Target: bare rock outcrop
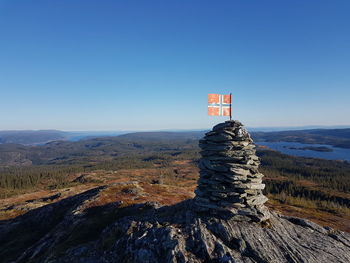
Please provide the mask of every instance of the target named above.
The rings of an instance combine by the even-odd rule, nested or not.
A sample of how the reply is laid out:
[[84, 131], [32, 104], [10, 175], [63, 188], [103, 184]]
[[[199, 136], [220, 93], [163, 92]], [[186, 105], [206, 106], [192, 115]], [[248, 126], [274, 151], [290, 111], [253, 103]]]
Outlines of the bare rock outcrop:
[[[350, 234], [339, 232], [329, 229], [299, 218], [286, 217], [271, 213], [268, 225], [254, 222], [243, 221], [239, 222], [233, 218], [228, 220], [210, 216], [200, 216], [192, 211], [193, 199], [174, 206], [157, 209], [151, 212], [152, 216], [148, 220], [146, 215], [143, 220], [127, 218], [116, 223], [105, 232], [107, 238], [109, 233], [119, 233], [120, 239], [113, 244], [113, 249], [106, 256], [106, 262], [216, 262], [225, 262], [229, 263], [240, 262], [258, 262], [265, 263], [276, 262], [280, 263], [287, 262], [306, 262], [310, 263], [329, 262], [350, 262]], [[105, 241], [101, 238], [100, 243]]]
[[269, 224], [228, 219], [224, 219], [203, 214], [199, 215], [194, 210], [195, 203], [191, 199], [172, 206], [161, 207], [156, 203], [148, 203], [124, 207], [114, 204], [80, 213], [76, 213], [84, 203], [94, 197], [100, 191], [96, 189], [72, 198], [34, 210], [10, 222], [0, 224], [0, 262], [48, 262], [52, 263], [77, 262], [91, 263], [98, 262], [138, 262], [142, 263], [165, 262], [191, 262], [195, 263], [204, 262], [247, 262], [251, 263], [256, 262], [267, 263], [273, 262], [318, 263], [323, 262], [346, 263], [350, 262], [350, 234], [323, 227], [303, 219], [281, 216], [271, 212]]

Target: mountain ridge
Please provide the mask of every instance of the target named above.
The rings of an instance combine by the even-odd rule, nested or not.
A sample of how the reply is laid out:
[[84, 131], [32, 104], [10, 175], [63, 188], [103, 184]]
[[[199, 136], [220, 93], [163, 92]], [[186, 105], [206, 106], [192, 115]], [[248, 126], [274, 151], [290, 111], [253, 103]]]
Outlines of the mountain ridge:
[[[59, 140], [74, 141], [84, 140], [96, 138], [124, 136], [128, 134], [134, 136], [138, 135], [143, 136], [155, 134], [163, 135], [166, 134], [181, 136], [182, 135], [204, 134], [208, 130], [204, 129], [199, 130], [195, 129], [193, 130], [177, 130], [133, 131], [112, 131], [90, 132], [86, 131], [76, 132], [72, 132], [56, 130], [18, 130], [0, 131], [0, 144], [9, 143], [15, 143], [26, 145], [41, 145], [51, 141]], [[262, 137], [267, 138], [272, 135], [282, 136], [284, 134], [292, 134], [299, 136], [303, 136], [312, 134], [320, 136], [329, 136], [348, 139], [350, 139], [350, 128], [333, 128], [329, 127], [321, 128], [308, 128], [310, 129], [298, 128], [294, 129], [286, 127], [276, 131], [277, 128], [254, 128], [248, 128], [248, 130], [252, 132], [253, 135], [259, 139]], [[338, 133], [338, 135], [334, 136], [334, 135]], [[268, 129], [268, 131], [264, 130]], [[319, 137], [315, 139], [321, 138]]]

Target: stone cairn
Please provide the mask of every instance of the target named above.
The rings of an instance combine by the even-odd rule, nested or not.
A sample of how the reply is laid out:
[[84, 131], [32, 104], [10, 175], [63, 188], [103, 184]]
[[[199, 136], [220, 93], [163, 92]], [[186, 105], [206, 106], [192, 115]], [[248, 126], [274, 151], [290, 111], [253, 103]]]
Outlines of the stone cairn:
[[196, 195], [195, 199], [196, 209], [199, 211], [231, 218], [238, 221], [251, 221], [260, 222], [268, 219], [270, 215], [268, 210], [264, 203], [269, 199], [261, 193], [265, 186], [262, 182], [263, 174], [259, 173], [258, 168], [260, 162], [255, 153], [255, 146], [249, 134], [240, 122], [231, 120], [217, 125], [209, 132], [205, 136], [199, 143], [202, 157], [199, 162], [200, 176], [197, 189], [195, 191]]

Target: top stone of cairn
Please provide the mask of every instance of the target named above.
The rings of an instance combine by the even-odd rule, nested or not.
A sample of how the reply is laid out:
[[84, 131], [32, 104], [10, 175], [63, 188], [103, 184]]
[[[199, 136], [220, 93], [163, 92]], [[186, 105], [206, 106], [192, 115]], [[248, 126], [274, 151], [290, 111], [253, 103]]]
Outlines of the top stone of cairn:
[[263, 174], [259, 173], [258, 169], [260, 162], [255, 153], [255, 146], [248, 132], [239, 121], [231, 120], [217, 125], [200, 140], [199, 145], [201, 149], [201, 158], [199, 162], [200, 176], [196, 192], [195, 202], [197, 210], [234, 219], [240, 221], [251, 221], [260, 222], [266, 220], [270, 217], [269, 211], [264, 204], [268, 199], [263, 195], [262, 191], [265, 186], [262, 182]]

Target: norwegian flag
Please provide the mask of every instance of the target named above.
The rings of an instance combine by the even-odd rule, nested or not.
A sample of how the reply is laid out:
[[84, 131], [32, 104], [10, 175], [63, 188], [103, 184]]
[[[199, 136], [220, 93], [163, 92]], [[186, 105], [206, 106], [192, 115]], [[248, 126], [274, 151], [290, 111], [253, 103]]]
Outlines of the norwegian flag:
[[215, 94], [208, 94], [208, 115], [213, 116], [230, 116], [231, 119], [231, 110], [232, 96], [231, 94], [227, 95]]

